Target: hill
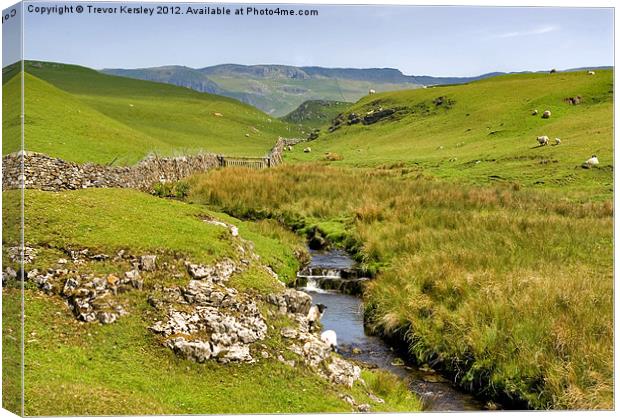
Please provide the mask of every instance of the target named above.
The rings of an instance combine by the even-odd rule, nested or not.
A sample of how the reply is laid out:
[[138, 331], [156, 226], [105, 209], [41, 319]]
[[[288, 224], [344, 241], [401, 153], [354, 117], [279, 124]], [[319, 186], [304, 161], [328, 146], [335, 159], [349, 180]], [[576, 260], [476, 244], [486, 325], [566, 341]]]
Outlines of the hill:
[[[136, 162], [149, 153], [157, 153], [161, 155], [184, 154], [206, 151], [239, 156], [263, 156], [272, 147], [278, 136], [294, 136], [293, 128], [252, 107], [229, 98], [203, 93], [170, 85], [107, 75], [84, 67], [54, 63], [29, 61], [25, 63], [26, 114], [25, 127], [26, 149], [78, 162], [129, 164]], [[3, 154], [19, 149], [19, 108], [14, 106], [5, 111], [3, 126], [4, 133]], [[19, 97], [20, 77], [13, 77], [4, 84], [5, 98]]]
[[[600, 194], [610, 194], [613, 189], [613, 71], [603, 70], [590, 77], [585, 71], [550, 74], [523, 74], [505, 75], [466, 84], [378, 94], [365, 97], [347, 110], [347, 115], [353, 113], [374, 123], [366, 124], [362, 121], [349, 126], [345, 117], [332, 133], [324, 132], [312, 146], [313, 153], [305, 154], [299, 148], [289, 155], [289, 161], [305, 161], [322, 159], [325, 152], [337, 153], [344, 159], [334, 164], [360, 166], [403, 165], [416, 172], [477, 183], [501, 181], [530, 186], [580, 189], [593, 188]], [[584, 170], [579, 166], [593, 154], [597, 154], [601, 163], [597, 170]], [[538, 146], [536, 136], [547, 135], [553, 144], [555, 137], [562, 138], [559, 146]], [[580, 96], [579, 104], [573, 106], [567, 99]], [[548, 109], [553, 115], [548, 119], [542, 119], [541, 114]], [[540, 112], [532, 116], [534, 108]]]
[[317, 99], [354, 102], [366, 94], [371, 88], [377, 91], [386, 91], [408, 89], [419, 87], [414, 79], [403, 75], [400, 71], [393, 69], [333, 69], [318, 67], [298, 67], [282, 65], [251, 65], [223, 64], [199, 69], [190, 69], [186, 67], [171, 66], [131, 70], [119, 69], [103, 69], [103, 73], [148, 80], [154, 80], [191, 88], [203, 92], [215, 93], [240, 100], [275, 116], [282, 116], [292, 111], [305, 101]]
[[300, 125], [309, 130], [320, 127], [327, 124], [339, 114], [352, 105], [352, 103], [344, 102], [321, 100], [310, 100], [301, 104], [297, 109], [283, 117], [281, 119], [287, 122]]

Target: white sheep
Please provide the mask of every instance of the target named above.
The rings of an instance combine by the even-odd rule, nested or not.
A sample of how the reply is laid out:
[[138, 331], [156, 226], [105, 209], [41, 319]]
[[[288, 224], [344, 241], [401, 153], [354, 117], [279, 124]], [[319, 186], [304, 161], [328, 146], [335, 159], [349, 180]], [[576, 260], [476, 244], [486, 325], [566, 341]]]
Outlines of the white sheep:
[[583, 168], [591, 168], [591, 167], [599, 165], [599, 161], [596, 155], [592, 155], [592, 157], [585, 161], [582, 165]]
[[555, 145], [560, 145], [561, 143], [561, 139], [556, 137], [555, 140]]
[[534, 116], [536, 116], [538, 114], [538, 110], [536, 109], [534, 109], [531, 114]]
[[376, 92], [374, 89], [370, 89], [369, 92], [370, 95], [377, 93]]
[[590, 70], [586, 73], [589, 75], [595, 75], [595, 71]]
[[332, 349], [332, 350], [337, 352], [338, 349], [337, 338], [336, 332], [332, 330], [325, 330], [321, 335], [321, 341], [322, 341]]
[[544, 135], [542, 136], [538, 136], [537, 139], [538, 143], [542, 146], [548, 145], [549, 141], [549, 140], [548, 136]]
[[290, 145], [287, 147], [288, 151], [292, 151], [293, 149], [294, 148]]
[[549, 110], [545, 110], [543, 113], [542, 118], [546, 119], [550, 118], [551, 114], [551, 111]]
[[305, 153], [309, 153], [311, 152], [311, 148], [309, 147], [305, 147], [307, 148], [304, 148], [303, 152]]
[[313, 305], [310, 309], [307, 316], [308, 323], [310, 327], [313, 327], [322, 317], [324, 312], [327, 307], [325, 305], [321, 304], [316, 304], [318, 305]]

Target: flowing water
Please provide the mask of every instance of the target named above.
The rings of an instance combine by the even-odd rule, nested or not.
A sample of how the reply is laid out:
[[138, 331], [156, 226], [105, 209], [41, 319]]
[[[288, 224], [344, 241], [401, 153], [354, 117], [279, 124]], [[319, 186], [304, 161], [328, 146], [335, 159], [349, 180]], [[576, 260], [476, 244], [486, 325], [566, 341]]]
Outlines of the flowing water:
[[[460, 411], [484, 409], [484, 405], [472, 396], [460, 391], [440, 375], [427, 368], [419, 368], [405, 362], [399, 357], [397, 352], [379, 337], [365, 334], [363, 319], [363, 306], [360, 297], [342, 293], [336, 290], [325, 290], [319, 285], [334, 282], [345, 282], [349, 280], [360, 280], [353, 272], [355, 265], [346, 253], [339, 251], [321, 252], [311, 251], [312, 259], [310, 265], [299, 274], [301, 289], [311, 295], [315, 304], [320, 303], [328, 307], [321, 320], [324, 330], [335, 330], [338, 339], [339, 351], [342, 355], [394, 373], [406, 381], [410, 389], [423, 399], [427, 410], [438, 411]], [[330, 289], [342, 287], [329, 285]]]

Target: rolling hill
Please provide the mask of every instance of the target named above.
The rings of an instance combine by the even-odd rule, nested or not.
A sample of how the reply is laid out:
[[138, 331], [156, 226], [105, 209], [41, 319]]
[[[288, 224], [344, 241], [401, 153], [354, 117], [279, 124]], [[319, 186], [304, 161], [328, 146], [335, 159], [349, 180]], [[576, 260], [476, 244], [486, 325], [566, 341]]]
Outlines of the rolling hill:
[[[182, 66], [170, 66], [136, 69], [103, 69], [103, 73], [145, 80], [162, 82], [190, 88], [201, 92], [214, 93], [233, 98], [249, 104], [275, 116], [283, 116], [293, 111], [304, 102], [308, 100], [323, 100], [355, 102], [367, 94], [370, 88], [380, 92], [407, 90], [425, 86], [430, 86], [467, 83], [499, 75], [506, 73], [494, 72], [471, 77], [437, 77], [426, 75], [405, 75], [400, 70], [391, 68], [328, 68], [315, 66], [301, 67], [282, 65], [254, 65], [222, 64], [198, 69], [194, 69]], [[568, 69], [567, 71], [574, 71], [582, 69]]]
[[387, 91], [417, 88], [418, 84], [413, 78], [403, 75], [400, 71], [393, 69], [333, 69], [318, 67], [299, 67], [280, 65], [257, 65], [249, 66], [233, 64], [224, 64], [198, 69], [191, 69], [186, 67], [172, 66], [130, 70], [122, 69], [103, 69], [102, 73], [147, 80], [158, 81], [190, 88], [203, 92], [215, 93], [240, 100], [275, 116], [287, 115], [305, 101], [309, 100], [356, 101], [373, 89], [377, 91]]
[[[412, 169], [442, 177], [482, 183], [493, 181], [514, 182], [523, 185], [584, 188], [595, 187], [599, 193], [608, 194], [613, 191], [613, 71], [598, 70], [590, 77], [585, 71], [550, 74], [517, 74], [500, 76], [463, 85], [445, 86], [407, 91], [383, 93], [365, 97], [347, 110], [362, 119], [372, 111], [376, 117], [382, 109], [395, 112], [371, 124], [358, 123], [348, 126], [346, 120], [331, 134], [324, 128], [319, 139], [312, 144], [313, 153], [305, 154], [298, 149], [288, 156], [290, 162], [322, 159], [325, 152], [337, 153], [344, 159], [334, 164], [359, 166], [404, 165]], [[579, 166], [593, 154], [602, 162], [596, 170], [584, 170]], [[555, 137], [561, 138], [561, 145], [540, 147], [535, 138], [540, 135], [547, 135], [553, 144]], [[581, 96], [580, 104], [572, 105], [567, 99]], [[541, 114], [548, 109], [553, 113], [549, 119], [542, 119]], [[532, 116], [534, 108], [540, 112]]]
[[[194, 153], [202, 151], [221, 153], [233, 156], [261, 156], [266, 154], [279, 136], [295, 136], [294, 128], [252, 107], [229, 98], [203, 93], [170, 85], [107, 75], [84, 67], [53, 63], [28, 61], [25, 65], [26, 112], [25, 129], [26, 150], [44, 153], [72, 161], [124, 164], [132, 164], [150, 153], [165, 155]], [[19, 149], [19, 108], [12, 106], [5, 111], [3, 129], [6, 138], [3, 144], [3, 154]], [[20, 77], [7, 77], [4, 81], [4, 100], [19, 96]]]

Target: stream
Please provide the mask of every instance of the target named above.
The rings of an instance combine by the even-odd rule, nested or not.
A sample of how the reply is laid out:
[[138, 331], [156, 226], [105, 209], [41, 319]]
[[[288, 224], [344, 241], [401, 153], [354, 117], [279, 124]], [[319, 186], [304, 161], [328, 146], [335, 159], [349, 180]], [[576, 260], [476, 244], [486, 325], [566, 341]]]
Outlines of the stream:
[[369, 280], [358, 276], [354, 261], [345, 252], [337, 250], [322, 252], [311, 250], [311, 264], [297, 274], [297, 287], [311, 295], [315, 304], [324, 304], [327, 308], [321, 320], [324, 330], [333, 330], [337, 333], [339, 351], [344, 357], [359, 361], [389, 371], [405, 380], [410, 390], [422, 398], [426, 410], [435, 411], [472, 411], [485, 409], [484, 404], [470, 395], [462, 392], [439, 374], [430, 369], [409, 364], [403, 361], [395, 350], [382, 339], [365, 333], [363, 318], [363, 307], [361, 298], [349, 293], [358, 294], [362, 281]]

